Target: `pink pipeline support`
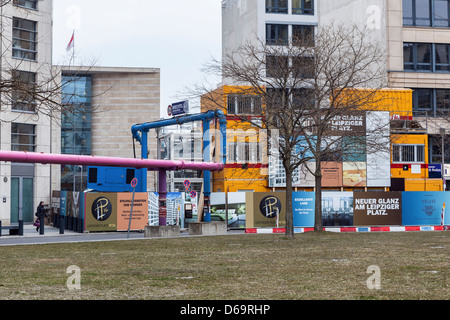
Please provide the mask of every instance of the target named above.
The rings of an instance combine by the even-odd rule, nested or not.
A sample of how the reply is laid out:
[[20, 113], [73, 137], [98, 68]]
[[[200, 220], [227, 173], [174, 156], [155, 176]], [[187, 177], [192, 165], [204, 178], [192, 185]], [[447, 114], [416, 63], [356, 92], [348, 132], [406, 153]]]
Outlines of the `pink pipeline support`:
[[152, 171], [157, 171], [164, 170], [168, 171], [187, 170], [196, 170], [219, 171], [223, 170], [225, 164], [221, 163], [201, 162], [189, 162], [181, 160], [175, 160], [171, 161], [167, 160], [138, 159], [128, 158], [103, 157], [75, 155], [53, 154], [10, 151], [0, 151], [0, 161], [26, 163], [54, 164], [69, 165], [102, 166], [138, 168], [136, 169], [145, 168]]

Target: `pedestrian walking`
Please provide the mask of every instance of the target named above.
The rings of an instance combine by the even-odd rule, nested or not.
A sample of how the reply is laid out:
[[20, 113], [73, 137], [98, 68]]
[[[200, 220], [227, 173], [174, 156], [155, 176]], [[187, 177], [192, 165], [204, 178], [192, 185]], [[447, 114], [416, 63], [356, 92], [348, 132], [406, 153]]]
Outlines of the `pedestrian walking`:
[[39, 231], [41, 224], [44, 224], [45, 212], [44, 202], [42, 200], [37, 208], [35, 215], [37, 218], [34, 224], [32, 225], [36, 227], [36, 231], [39, 232]]

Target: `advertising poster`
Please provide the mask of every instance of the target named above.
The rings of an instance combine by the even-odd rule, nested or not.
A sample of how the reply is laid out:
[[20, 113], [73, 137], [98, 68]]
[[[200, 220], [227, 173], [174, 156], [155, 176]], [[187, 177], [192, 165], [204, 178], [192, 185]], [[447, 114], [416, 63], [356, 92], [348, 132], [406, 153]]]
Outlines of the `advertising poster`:
[[354, 209], [353, 213], [355, 226], [397, 225], [402, 225], [402, 192], [354, 192]]
[[292, 196], [293, 204], [293, 221], [294, 227], [314, 227], [315, 217], [315, 192], [293, 192], [293, 198]]
[[60, 214], [61, 209], [60, 205], [61, 201], [61, 191], [52, 191], [51, 206], [51, 221], [54, 222], [55, 220], [55, 216], [59, 216]]
[[[166, 197], [167, 217], [166, 221], [167, 225], [178, 225], [182, 228], [184, 228], [184, 219], [185, 215], [184, 213], [185, 193], [177, 192], [171, 192], [167, 193]], [[159, 212], [159, 206], [158, 209]]]
[[78, 192], [67, 191], [66, 194], [66, 217], [73, 218], [78, 218], [80, 213], [80, 206], [81, 194]]
[[367, 146], [366, 150], [367, 156], [367, 187], [391, 187], [391, 164], [390, 145], [391, 141], [390, 136], [390, 112], [386, 111], [371, 111], [367, 113]]
[[67, 193], [69, 193], [65, 191], [61, 191], [60, 194], [60, 215], [62, 216], [66, 216], [67, 197]]
[[367, 177], [366, 162], [343, 162], [343, 187], [365, 187], [367, 183]]
[[441, 216], [445, 202], [446, 203], [444, 214], [445, 222], [444, 220], [445, 225], [450, 225], [450, 192], [402, 192], [402, 221], [404, 226], [426, 226], [441, 225]]
[[246, 192], [246, 228], [274, 228], [278, 227], [281, 228], [285, 227], [286, 197], [284, 192], [276, 192], [268, 193], [262, 192], [260, 193]]
[[341, 187], [343, 182], [343, 171], [342, 162], [324, 162], [323, 161], [321, 170], [322, 172], [322, 186], [325, 187]]
[[117, 231], [117, 193], [87, 193], [86, 198], [85, 230], [92, 232], [103, 231]]
[[293, 183], [293, 187], [314, 187], [315, 185], [315, 176], [310, 172], [314, 172], [316, 168], [316, 163], [312, 161], [309, 161], [309, 162], [301, 164], [294, 172]]
[[322, 192], [322, 212], [323, 226], [353, 226], [353, 192]]
[[441, 179], [442, 177], [442, 165], [440, 164], [430, 164], [428, 165], [429, 177], [431, 179]]
[[[148, 224], [148, 193], [135, 193], [132, 217], [130, 230], [144, 230], [146, 225]], [[132, 193], [117, 193], [117, 231], [127, 231], [129, 226], [129, 222], [131, 209], [132, 199]]]
[[211, 193], [211, 221], [226, 221], [226, 214], [228, 209], [228, 227], [233, 228], [245, 228], [246, 224], [246, 192], [230, 192], [226, 194], [224, 191], [219, 193]]
[[350, 134], [354, 136], [359, 135], [361, 136], [366, 134], [366, 112], [361, 112], [355, 111], [345, 115], [336, 115], [331, 121], [329, 125], [329, 135], [333, 136], [346, 135]]

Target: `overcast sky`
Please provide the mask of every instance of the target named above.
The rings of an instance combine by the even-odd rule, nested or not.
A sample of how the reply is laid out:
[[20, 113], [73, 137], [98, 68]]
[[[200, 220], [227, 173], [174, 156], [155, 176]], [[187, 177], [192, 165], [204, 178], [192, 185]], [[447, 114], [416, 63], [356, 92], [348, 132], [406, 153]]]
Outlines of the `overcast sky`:
[[65, 49], [75, 28], [75, 50], [78, 64], [89, 65], [94, 62], [96, 66], [139, 67], [161, 68], [161, 107], [163, 116], [169, 104], [180, 101], [179, 93], [194, 83], [204, 83], [205, 76], [200, 69], [211, 57], [220, 58], [221, 54], [221, 0], [173, 0], [169, 1], [147, 0], [57, 0], [52, 2], [54, 7], [54, 20], [53, 59], [55, 64], [67, 64], [70, 60], [70, 55]]

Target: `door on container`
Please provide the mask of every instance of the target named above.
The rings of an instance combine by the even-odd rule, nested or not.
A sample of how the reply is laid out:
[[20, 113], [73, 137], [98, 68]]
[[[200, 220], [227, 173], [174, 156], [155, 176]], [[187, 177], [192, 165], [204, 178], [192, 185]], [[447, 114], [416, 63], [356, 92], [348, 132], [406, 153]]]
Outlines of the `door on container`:
[[19, 177], [11, 177], [11, 223], [18, 223], [19, 220], [22, 220], [26, 223], [32, 222], [34, 221], [33, 194], [33, 178]]

